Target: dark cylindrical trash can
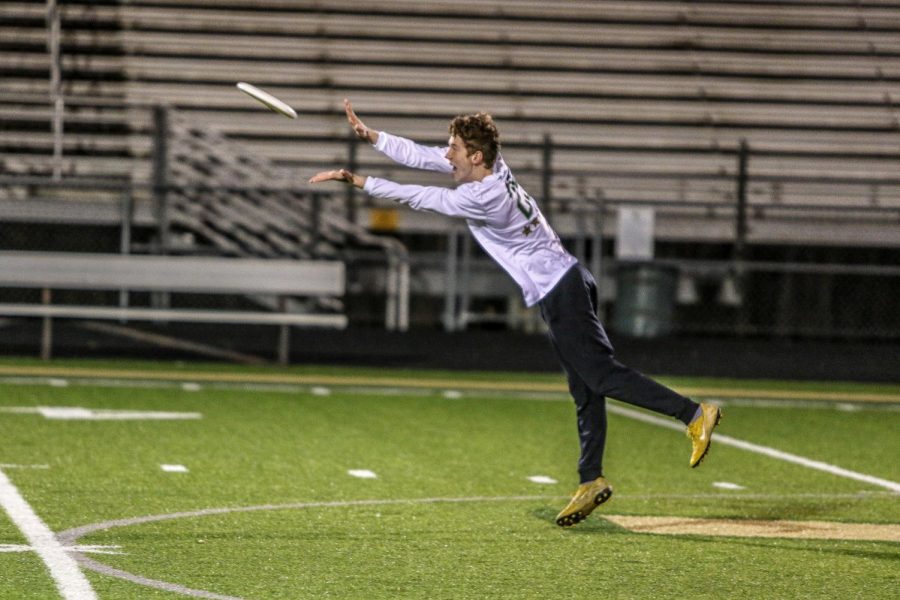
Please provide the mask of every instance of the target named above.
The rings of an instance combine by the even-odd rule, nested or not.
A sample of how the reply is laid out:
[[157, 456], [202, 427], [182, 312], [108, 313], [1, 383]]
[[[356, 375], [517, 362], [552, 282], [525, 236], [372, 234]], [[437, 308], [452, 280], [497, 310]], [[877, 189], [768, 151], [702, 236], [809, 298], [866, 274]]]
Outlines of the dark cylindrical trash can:
[[675, 296], [678, 276], [678, 270], [674, 267], [641, 262], [623, 262], [618, 265], [616, 275], [616, 298], [612, 324], [614, 331], [622, 335], [645, 338], [652, 338], [666, 335], [673, 330]]

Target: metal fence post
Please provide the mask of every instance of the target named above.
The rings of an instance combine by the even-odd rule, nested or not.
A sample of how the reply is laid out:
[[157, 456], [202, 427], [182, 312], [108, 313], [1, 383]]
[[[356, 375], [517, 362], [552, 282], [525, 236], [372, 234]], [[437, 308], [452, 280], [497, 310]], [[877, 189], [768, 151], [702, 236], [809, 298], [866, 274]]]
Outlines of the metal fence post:
[[447, 248], [445, 274], [446, 278], [445, 285], [445, 299], [443, 321], [444, 330], [450, 332], [456, 330], [456, 310], [458, 279], [458, 233], [455, 226], [449, 226], [447, 234]]
[[[358, 167], [358, 161], [357, 157], [359, 140], [353, 130], [350, 130], [348, 140], [348, 154], [347, 167], [350, 171], [355, 173]], [[357, 221], [357, 214], [356, 189], [354, 185], [345, 186], [346, 190], [346, 208], [347, 220], [355, 224]]]
[[458, 316], [456, 326], [456, 330], [466, 330], [470, 319], [471, 297], [472, 240], [471, 236], [463, 234], [462, 243], [460, 267], [460, 274], [458, 283], [459, 287], [459, 305]]
[[312, 233], [309, 249], [310, 254], [315, 255], [316, 247], [321, 240], [322, 200], [320, 192], [312, 192], [311, 197], [311, 212], [310, 216], [312, 223], [311, 229]]
[[748, 311], [744, 308], [745, 282], [745, 276], [743, 263], [746, 259], [747, 215], [747, 195], [749, 148], [746, 139], [741, 139], [739, 146], [738, 159], [735, 235], [735, 243], [733, 251], [733, 281], [736, 293], [737, 305], [737, 334], [742, 335], [747, 328], [747, 321]]
[[737, 186], [737, 203], [734, 252], [733, 258], [737, 263], [745, 259], [745, 254], [747, 230], [747, 192], [749, 148], [746, 139], [742, 139], [739, 146], [738, 157]]
[[[153, 109], [154, 137], [153, 154], [153, 192], [157, 224], [157, 236], [155, 244], [154, 253], [163, 255], [167, 253], [170, 246], [169, 233], [169, 221], [167, 201], [168, 193], [168, 137], [169, 133], [167, 108], [161, 105], [156, 105]], [[155, 307], [166, 308], [170, 305], [170, 295], [166, 292], [154, 292], [151, 297], [152, 303]]]
[[[131, 187], [127, 187], [122, 190], [121, 203], [120, 253], [124, 255], [130, 254], [132, 233], [132, 224], [134, 213], [134, 201]], [[119, 307], [126, 308], [129, 304], [129, 292], [126, 288], [119, 290]]]
[[165, 106], [158, 105], [153, 108], [154, 135], [153, 154], [153, 191], [157, 224], [157, 253], [165, 254], [169, 246], [169, 230], [167, 201], [168, 189], [168, 112]]
[[53, 173], [52, 177], [54, 181], [60, 181], [62, 176], [63, 144], [63, 122], [64, 100], [62, 92], [61, 41], [61, 22], [57, 0], [47, 0], [48, 49], [50, 56], [50, 93], [53, 104], [52, 122], [53, 140]]
[[[41, 349], [41, 359], [45, 361], [49, 360], [52, 356], [53, 327], [52, 318], [49, 316], [44, 316], [42, 320]], [[52, 299], [52, 291], [48, 288], [43, 288], [41, 292], [41, 304], [48, 307], [51, 303]]]
[[[278, 365], [287, 366], [290, 361], [290, 326], [286, 324], [282, 324], [279, 328], [277, 356]], [[288, 303], [287, 298], [280, 295], [277, 299], [277, 308], [280, 313], [284, 313], [288, 312]]]

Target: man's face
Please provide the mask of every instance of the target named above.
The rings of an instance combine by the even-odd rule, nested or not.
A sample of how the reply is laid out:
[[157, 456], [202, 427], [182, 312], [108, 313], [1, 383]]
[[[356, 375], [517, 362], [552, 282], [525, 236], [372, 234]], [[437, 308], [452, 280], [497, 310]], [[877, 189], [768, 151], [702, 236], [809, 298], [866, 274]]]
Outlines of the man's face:
[[454, 135], [449, 138], [448, 145], [448, 149], [445, 157], [451, 164], [453, 168], [453, 179], [459, 183], [464, 183], [475, 181], [475, 167], [482, 163], [482, 155], [479, 150], [470, 154], [468, 149], [464, 143], [459, 137]]

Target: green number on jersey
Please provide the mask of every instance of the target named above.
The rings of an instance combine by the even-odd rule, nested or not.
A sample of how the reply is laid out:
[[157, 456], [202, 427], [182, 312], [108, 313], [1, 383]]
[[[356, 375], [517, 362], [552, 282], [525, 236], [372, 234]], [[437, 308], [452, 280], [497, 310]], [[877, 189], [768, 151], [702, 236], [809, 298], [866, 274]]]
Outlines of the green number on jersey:
[[515, 199], [518, 210], [527, 218], [531, 218], [534, 212], [534, 199], [518, 185], [514, 178], [508, 174], [505, 180], [506, 188], [509, 195]]

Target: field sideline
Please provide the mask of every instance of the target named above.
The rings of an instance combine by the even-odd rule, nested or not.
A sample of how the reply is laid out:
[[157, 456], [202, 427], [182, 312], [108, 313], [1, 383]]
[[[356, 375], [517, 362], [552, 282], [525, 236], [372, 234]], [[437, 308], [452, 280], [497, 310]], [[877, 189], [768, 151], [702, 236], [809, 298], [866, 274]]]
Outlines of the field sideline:
[[[542, 374], [502, 373], [471, 373], [387, 370], [397, 375], [384, 376], [385, 369], [354, 369], [322, 366], [278, 368], [255, 367], [227, 368], [217, 364], [167, 365], [163, 363], [129, 362], [115, 363], [88, 361], [65, 361], [61, 363], [46, 363], [24, 359], [15, 361], [0, 361], [0, 377], [73, 377], [77, 378], [164, 381], [193, 381], [222, 383], [318, 385], [421, 388], [447, 388], [469, 390], [552, 392], [566, 393], [566, 383], [561, 376]], [[658, 378], [689, 397], [706, 398], [710, 397], [854, 402], [900, 403], [900, 385], [870, 384], [839, 382], [809, 382], [670, 377]]]
[[552, 519], [576, 484], [574, 410], [561, 377], [547, 374], [426, 372], [320, 367], [234, 367], [218, 364], [64, 361], [45, 363], [26, 359], [0, 361], [0, 598], [566, 598], [598, 593], [621, 598], [730, 597], [892, 597], [900, 582], [896, 568], [900, 554], [900, 385], [664, 378], [681, 393], [722, 403], [726, 415], [708, 461], [695, 471], [686, 467], [689, 444], [677, 425], [616, 402], [610, 403], [610, 437], [605, 470], [616, 491], [612, 501], [575, 529], [561, 530]]

